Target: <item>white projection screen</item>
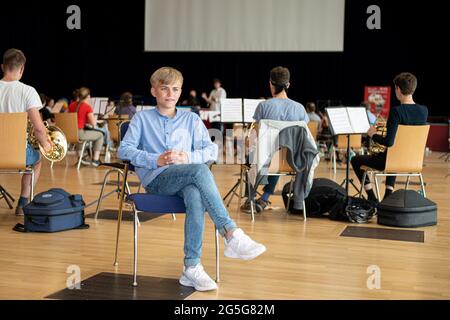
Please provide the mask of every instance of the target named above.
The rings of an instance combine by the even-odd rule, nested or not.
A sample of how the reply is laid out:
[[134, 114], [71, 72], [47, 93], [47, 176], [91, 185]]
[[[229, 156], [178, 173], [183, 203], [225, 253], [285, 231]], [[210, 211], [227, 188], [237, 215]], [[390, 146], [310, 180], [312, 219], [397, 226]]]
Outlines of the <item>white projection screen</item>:
[[145, 25], [145, 50], [151, 52], [195, 52], [199, 51], [220, 52], [228, 51], [239, 52], [342, 52], [344, 44], [344, 30], [345, 0], [146, 0]]

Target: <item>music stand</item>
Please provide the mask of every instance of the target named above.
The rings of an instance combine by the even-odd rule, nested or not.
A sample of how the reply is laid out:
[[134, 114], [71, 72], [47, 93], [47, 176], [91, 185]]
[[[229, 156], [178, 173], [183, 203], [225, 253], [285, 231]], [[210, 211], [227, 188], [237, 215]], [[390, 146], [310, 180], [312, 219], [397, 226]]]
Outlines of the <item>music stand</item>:
[[[240, 110], [232, 110], [237, 114], [230, 114], [229, 109], [228, 112], [224, 112], [223, 107], [229, 105], [221, 103], [221, 112], [224, 116], [221, 122], [227, 122], [238, 123], [242, 125], [243, 134], [244, 142], [244, 151], [246, 147], [245, 144], [246, 135], [245, 132], [251, 129], [251, 125], [253, 121], [253, 116], [256, 109], [260, 102], [265, 101], [260, 99], [243, 99]], [[250, 166], [247, 160], [247, 156], [242, 159], [241, 157], [240, 161], [244, 160], [244, 164], [240, 162], [240, 176], [234, 186], [231, 188], [223, 199], [224, 203], [229, 196], [230, 198], [226, 204], [228, 208], [234, 196], [238, 196], [238, 209], [241, 205], [242, 193], [242, 183], [246, 184], [248, 189], [248, 176], [247, 171], [249, 170]], [[262, 195], [256, 189], [255, 191], [255, 195]], [[234, 144], [234, 134], [233, 136], [233, 146]], [[236, 191], [239, 187], [239, 192]], [[232, 108], [235, 106], [231, 106]], [[238, 155], [238, 157], [242, 155]]]
[[330, 127], [333, 135], [345, 135], [347, 138], [347, 148], [346, 171], [346, 177], [341, 185], [345, 184], [346, 194], [348, 198], [349, 184], [350, 183], [359, 191], [349, 178], [350, 162], [350, 135], [363, 134], [367, 132], [370, 126], [366, 111], [364, 107], [331, 107], [326, 109], [327, 115], [330, 121]]
[[0, 199], [4, 199], [6, 202], [9, 208], [9, 209], [13, 209], [12, 202], [13, 204], [15, 200], [0, 184]]

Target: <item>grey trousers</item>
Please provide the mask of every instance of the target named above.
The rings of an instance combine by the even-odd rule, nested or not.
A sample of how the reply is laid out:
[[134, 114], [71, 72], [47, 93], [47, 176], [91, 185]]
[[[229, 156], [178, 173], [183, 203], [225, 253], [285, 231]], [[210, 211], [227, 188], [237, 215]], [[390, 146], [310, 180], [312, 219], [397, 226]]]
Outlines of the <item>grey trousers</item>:
[[[101, 151], [102, 147], [104, 143], [104, 137], [102, 133], [98, 131], [93, 130], [89, 130], [79, 129], [79, 140], [82, 141], [93, 141], [93, 151]], [[77, 150], [81, 150], [82, 146], [82, 143], [77, 145]]]

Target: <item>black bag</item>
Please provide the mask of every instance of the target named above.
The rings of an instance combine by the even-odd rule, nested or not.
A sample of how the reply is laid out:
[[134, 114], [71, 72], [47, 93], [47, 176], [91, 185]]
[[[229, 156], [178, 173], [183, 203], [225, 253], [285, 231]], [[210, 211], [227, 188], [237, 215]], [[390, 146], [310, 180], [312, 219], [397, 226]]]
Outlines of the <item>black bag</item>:
[[85, 204], [81, 195], [71, 195], [62, 189], [55, 188], [39, 194], [34, 197], [33, 201], [24, 207], [24, 225], [19, 224], [15, 226], [13, 230], [23, 232], [55, 232], [73, 229], [86, 229], [90, 226], [85, 224], [84, 210]]
[[[334, 205], [345, 198], [346, 194], [345, 189], [332, 180], [324, 178], [315, 178], [313, 182], [312, 186], [307, 198], [305, 199], [306, 213], [307, 217], [319, 217], [329, 212]], [[292, 194], [289, 195], [289, 182], [283, 188], [282, 195], [285, 208], [287, 208], [288, 197], [292, 196]], [[295, 213], [293, 209], [293, 201], [291, 201], [289, 211]]]
[[424, 197], [414, 190], [406, 190], [402, 189], [394, 192], [380, 203], [378, 206], [378, 224], [399, 227], [419, 227], [437, 225], [437, 205], [432, 201]]
[[355, 223], [366, 223], [370, 221], [373, 216], [377, 213], [377, 207], [375, 203], [371, 201], [362, 198], [356, 197], [348, 197], [337, 201], [329, 213], [329, 218], [332, 220], [345, 221]]

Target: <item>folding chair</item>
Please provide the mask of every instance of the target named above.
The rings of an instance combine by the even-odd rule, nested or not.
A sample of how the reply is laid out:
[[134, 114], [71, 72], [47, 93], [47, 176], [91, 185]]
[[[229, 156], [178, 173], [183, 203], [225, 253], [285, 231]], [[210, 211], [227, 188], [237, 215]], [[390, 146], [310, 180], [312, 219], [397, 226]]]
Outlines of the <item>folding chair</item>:
[[[34, 168], [26, 166], [27, 127], [27, 113], [0, 113], [0, 174], [31, 174], [31, 200], [33, 200], [34, 194]], [[11, 209], [11, 205], [8, 202], [8, 204]]]
[[404, 188], [407, 189], [412, 176], [419, 177], [422, 191], [425, 198], [426, 196], [422, 173], [423, 167], [423, 162], [426, 143], [430, 126], [429, 125], [413, 126], [400, 125], [396, 134], [394, 145], [388, 148], [385, 169], [382, 171], [376, 171], [366, 166], [362, 166], [361, 169], [365, 170], [360, 190], [360, 196], [361, 198], [364, 184], [367, 174], [370, 174], [374, 179], [376, 187], [377, 198], [380, 199], [379, 187], [377, 177], [382, 176], [406, 176], [407, 180]]
[[[138, 249], [138, 231], [139, 219], [138, 214], [143, 212], [163, 215], [166, 214], [171, 214], [174, 218], [176, 213], [181, 214], [185, 213], [186, 210], [183, 199], [177, 196], [167, 196], [147, 194], [139, 194], [141, 193], [131, 194], [129, 192], [126, 200], [131, 206], [133, 210], [134, 232], [134, 255], [133, 278], [133, 286], [137, 287], [137, 271]], [[125, 199], [125, 187], [127, 183], [128, 175], [130, 171], [131, 165], [129, 161], [123, 161], [124, 169], [123, 174], [124, 178], [122, 182], [118, 218], [116, 244], [114, 265], [118, 266], [118, 248], [121, 222], [123, 213], [123, 203]], [[216, 282], [220, 282], [219, 265], [219, 233], [217, 229], [215, 229], [216, 259]], [[128, 127], [130, 122], [124, 122], [120, 127], [122, 138]]]

